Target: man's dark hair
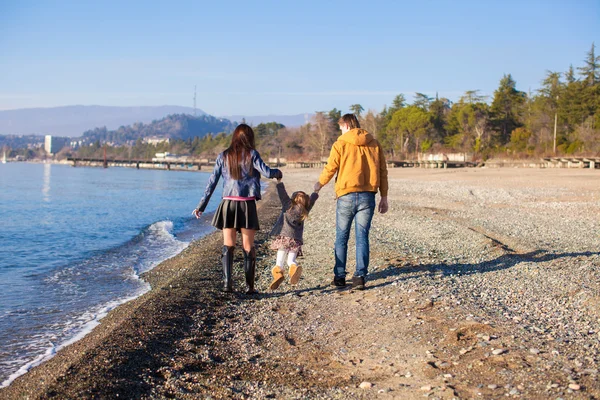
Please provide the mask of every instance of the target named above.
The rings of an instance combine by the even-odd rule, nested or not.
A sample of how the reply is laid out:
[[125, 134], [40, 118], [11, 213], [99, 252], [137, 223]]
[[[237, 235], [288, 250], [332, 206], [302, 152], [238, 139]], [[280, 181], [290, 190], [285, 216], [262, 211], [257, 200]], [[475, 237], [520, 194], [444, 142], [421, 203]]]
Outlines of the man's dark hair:
[[359, 122], [357, 118], [354, 114], [349, 113], [344, 115], [338, 120], [338, 124], [347, 124], [349, 129], [361, 128]]

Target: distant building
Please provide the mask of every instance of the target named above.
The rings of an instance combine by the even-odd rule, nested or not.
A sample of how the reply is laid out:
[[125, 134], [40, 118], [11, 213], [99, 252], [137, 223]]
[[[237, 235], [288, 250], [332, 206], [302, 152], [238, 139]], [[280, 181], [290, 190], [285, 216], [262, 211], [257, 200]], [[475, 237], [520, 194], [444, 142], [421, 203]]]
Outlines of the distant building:
[[45, 135], [44, 149], [48, 154], [53, 155], [59, 151], [69, 143], [69, 139], [68, 138], [52, 136], [53, 135]]
[[143, 141], [150, 144], [155, 145], [163, 143], [168, 143], [170, 142], [170, 138], [150, 137], [146, 137], [148, 138], [144, 138]]

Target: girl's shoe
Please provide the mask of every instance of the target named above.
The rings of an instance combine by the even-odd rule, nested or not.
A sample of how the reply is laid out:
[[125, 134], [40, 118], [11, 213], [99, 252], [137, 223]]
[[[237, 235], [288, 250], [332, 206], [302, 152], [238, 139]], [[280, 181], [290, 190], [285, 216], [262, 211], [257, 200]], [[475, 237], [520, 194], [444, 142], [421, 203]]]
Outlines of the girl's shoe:
[[271, 283], [269, 287], [272, 290], [276, 290], [284, 280], [284, 273], [282, 269], [278, 266], [275, 266], [272, 270], [273, 281]]
[[298, 283], [301, 276], [302, 271], [302, 267], [295, 264], [292, 264], [289, 269], [290, 280], [290, 284], [295, 285]]

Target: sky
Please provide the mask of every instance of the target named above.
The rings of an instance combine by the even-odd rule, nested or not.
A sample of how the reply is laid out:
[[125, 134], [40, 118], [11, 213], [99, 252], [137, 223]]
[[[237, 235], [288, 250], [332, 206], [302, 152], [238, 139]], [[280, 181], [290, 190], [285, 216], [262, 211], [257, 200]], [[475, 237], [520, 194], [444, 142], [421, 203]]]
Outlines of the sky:
[[71, 105], [147, 106], [158, 105], [193, 106], [194, 87], [197, 87], [197, 107], [213, 115], [233, 115], [300, 114], [337, 108], [346, 112], [353, 103], [379, 112], [402, 92], [410, 101], [415, 92], [457, 100], [466, 90], [480, 90], [482, 95], [492, 96], [503, 74], [512, 74], [519, 90], [535, 92], [547, 71], [566, 71], [570, 64], [580, 67], [593, 42], [600, 47], [600, 0], [556, 1], [480, 1], [311, 1], [111, 1], [54, 1], [0, 0], [0, 110]]

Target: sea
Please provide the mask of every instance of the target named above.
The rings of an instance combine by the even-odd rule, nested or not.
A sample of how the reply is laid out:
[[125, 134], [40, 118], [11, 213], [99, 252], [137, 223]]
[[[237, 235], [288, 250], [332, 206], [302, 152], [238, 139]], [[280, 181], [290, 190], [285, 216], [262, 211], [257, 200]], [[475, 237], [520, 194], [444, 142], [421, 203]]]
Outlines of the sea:
[[110, 310], [147, 292], [151, 287], [139, 275], [185, 249], [190, 242], [211, 232], [210, 215], [216, 208], [221, 197], [221, 184], [215, 191], [204, 216], [199, 220], [191, 215], [203, 193], [209, 174], [205, 172], [192, 172], [119, 168], [86, 168], [55, 164], [9, 163], [0, 165], [0, 387], [4, 387], [33, 367], [52, 357], [57, 351], [83, 337], [93, 329]]

